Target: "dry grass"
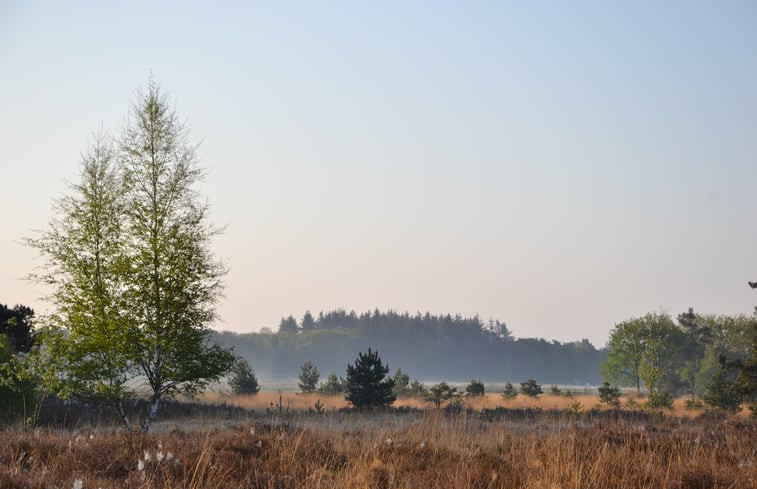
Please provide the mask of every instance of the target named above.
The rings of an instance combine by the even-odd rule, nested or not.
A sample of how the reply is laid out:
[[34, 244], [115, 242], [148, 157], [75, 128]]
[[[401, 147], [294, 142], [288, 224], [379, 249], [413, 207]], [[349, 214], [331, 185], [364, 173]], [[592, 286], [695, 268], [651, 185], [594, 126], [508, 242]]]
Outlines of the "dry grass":
[[[215, 393], [207, 393], [200, 397], [199, 401], [213, 404], [222, 403], [260, 412], [264, 412], [281, 402], [284, 407], [296, 411], [306, 411], [314, 406], [317, 401], [321, 403], [326, 411], [333, 411], [351, 407], [342, 396], [327, 396], [316, 394], [304, 394], [287, 391], [278, 392], [272, 391], [262, 391], [252, 396], [232, 396]], [[577, 400], [580, 404], [582, 410], [601, 409], [608, 409], [607, 405], [603, 405], [595, 394], [577, 394], [572, 397], [544, 394], [535, 398], [521, 395], [511, 400], [506, 400], [498, 393], [489, 393], [480, 397], [467, 398], [463, 401], [466, 407], [474, 410], [493, 409], [501, 407], [514, 409], [529, 408], [539, 408], [545, 410], [569, 410]], [[694, 418], [704, 413], [704, 409], [688, 410], [684, 408], [685, 398], [675, 399], [673, 409], [667, 412], [671, 415], [681, 417]], [[432, 405], [420, 399], [412, 398], [400, 398], [394, 403], [394, 407], [420, 409], [427, 409]], [[623, 404], [629, 399], [641, 405], [647, 398], [631, 395], [620, 398]], [[750, 413], [745, 406], [737, 417], [748, 418]]]
[[122, 432], [80, 431], [75, 433], [6, 431], [0, 435], [0, 489], [72, 488], [79, 479], [82, 489], [151, 488], [587, 488], [748, 488], [757, 486], [757, 426], [753, 421], [737, 419], [722, 420], [636, 417], [614, 418], [610, 415], [581, 418], [536, 413], [532, 418], [512, 415], [525, 410], [499, 410], [494, 413], [468, 411], [453, 415], [436, 410], [371, 413], [336, 412], [319, 415], [302, 413], [285, 416], [262, 416], [258, 420], [224, 428], [187, 431], [178, 429], [146, 435]]

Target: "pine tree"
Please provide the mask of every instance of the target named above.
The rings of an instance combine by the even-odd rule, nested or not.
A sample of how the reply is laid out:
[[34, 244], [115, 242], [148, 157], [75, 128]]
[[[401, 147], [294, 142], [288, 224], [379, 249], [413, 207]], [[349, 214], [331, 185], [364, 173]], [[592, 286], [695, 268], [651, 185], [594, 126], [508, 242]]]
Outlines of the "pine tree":
[[359, 353], [354, 365], [347, 365], [347, 391], [346, 400], [359, 409], [369, 409], [387, 407], [395, 401], [396, 397], [392, 391], [394, 386], [394, 380], [387, 377], [389, 370], [389, 366], [384, 366], [377, 352], [372, 352], [369, 347], [367, 354]]
[[612, 385], [608, 382], [604, 382], [602, 386], [598, 388], [598, 393], [600, 401], [604, 403], [612, 406], [618, 408], [620, 404], [620, 388]]
[[457, 388], [451, 387], [445, 382], [440, 383], [430, 387], [424, 397], [425, 400], [433, 403], [438, 410], [444, 402], [457, 398], [459, 395]]
[[465, 390], [466, 394], [470, 396], [483, 396], [485, 393], [485, 388], [484, 384], [480, 379], [478, 380], [472, 379], [468, 385]]
[[518, 393], [510, 382], [506, 382], [502, 395], [505, 400], [511, 400], [517, 397]]
[[306, 361], [301, 367], [301, 371], [299, 375], [299, 379], [298, 386], [303, 393], [309, 393], [315, 391], [320, 377], [320, 373], [317, 367], [314, 366], [311, 361]]
[[302, 319], [301, 324], [301, 329], [303, 332], [312, 331], [316, 329], [315, 321], [310, 311], [306, 311]]
[[742, 396], [738, 389], [737, 378], [743, 366], [742, 362], [737, 360], [733, 361], [728, 361], [724, 355], [719, 356], [719, 369], [707, 387], [702, 399], [708, 404], [720, 410], [728, 412], [736, 412], [740, 410], [742, 401]]
[[229, 385], [233, 393], [242, 395], [251, 394], [257, 394], [260, 388], [258, 381], [252, 368], [248, 362], [243, 358], [240, 357], [235, 364], [231, 371], [232, 375], [229, 381]]
[[321, 384], [319, 391], [324, 394], [329, 395], [334, 395], [343, 393], [345, 391], [345, 387], [346, 381], [342, 378], [337, 376], [335, 372], [329, 374], [326, 382]]
[[535, 397], [543, 393], [541, 386], [541, 384], [537, 384], [534, 379], [529, 379], [520, 383], [521, 387], [521, 392], [525, 395], [532, 397]]

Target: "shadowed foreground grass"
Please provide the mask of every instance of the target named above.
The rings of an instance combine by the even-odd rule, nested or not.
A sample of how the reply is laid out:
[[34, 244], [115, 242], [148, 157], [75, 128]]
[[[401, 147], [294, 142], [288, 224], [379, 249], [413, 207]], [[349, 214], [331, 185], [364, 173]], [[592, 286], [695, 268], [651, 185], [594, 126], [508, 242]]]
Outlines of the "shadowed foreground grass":
[[749, 488], [757, 485], [757, 425], [748, 419], [612, 418], [574, 419], [567, 415], [515, 418], [502, 411], [487, 416], [473, 412], [454, 414], [432, 411], [394, 411], [371, 414], [346, 412], [265, 417], [226, 427], [188, 431], [176, 429], [148, 434], [80, 430], [74, 433], [50, 430], [33, 432], [3, 431], [0, 449], [0, 488], [13, 488], [321, 488]]

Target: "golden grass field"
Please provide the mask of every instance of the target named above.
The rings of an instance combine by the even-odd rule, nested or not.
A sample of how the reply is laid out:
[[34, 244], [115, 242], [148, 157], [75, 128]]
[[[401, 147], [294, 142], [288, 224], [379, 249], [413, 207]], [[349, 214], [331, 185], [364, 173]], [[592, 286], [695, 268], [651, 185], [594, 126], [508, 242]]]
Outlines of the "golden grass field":
[[0, 460], [0, 488], [51, 488], [435, 488], [754, 488], [757, 475], [755, 455], [755, 425], [738, 421], [682, 426], [670, 421], [653, 425], [611, 421], [600, 427], [540, 420], [523, 425], [481, 421], [465, 416], [447, 416], [431, 411], [404, 424], [365, 414], [308, 421], [313, 424], [324, 423], [327, 429], [298, 428], [296, 419], [291, 423], [250, 422], [225, 428], [188, 431], [175, 430], [146, 435], [121, 432], [38, 433], [4, 432]]
[[[415, 408], [366, 413], [347, 410], [344, 398], [264, 391], [254, 396], [224, 396], [206, 393], [202, 403], [217, 403], [211, 416], [188, 418], [176, 417], [158, 421], [148, 435], [107, 426], [81, 426], [76, 429], [43, 428], [32, 431], [10, 429], [0, 432], [0, 489], [230, 488], [303, 489], [330, 488], [577, 488], [650, 488], [673, 489], [757, 487], [757, 423], [745, 417], [698, 417], [678, 404], [672, 414], [654, 417], [640, 411], [607, 412], [594, 409], [596, 396], [563, 397], [544, 395], [535, 400], [521, 396], [507, 403], [497, 393], [464, 401], [469, 409], [454, 413], [434, 409], [415, 399], [400, 399], [397, 406]], [[288, 413], [266, 413], [266, 409], [279, 402], [279, 396]], [[324, 405], [324, 414], [308, 412], [318, 398]], [[578, 399], [583, 412], [570, 414], [569, 407]], [[229, 405], [245, 407], [230, 411]]]
[[[232, 396], [209, 392], [202, 395], [198, 400], [209, 403], [225, 403], [247, 409], [264, 412], [273, 405], [280, 403], [292, 410], [306, 411], [319, 401], [327, 411], [339, 410], [350, 406], [343, 396], [326, 396], [318, 394], [305, 394], [288, 391], [261, 391], [257, 394], [248, 396]], [[577, 401], [581, 403], [581, 410], [609, 409], [600, 402], [598, 396], [593, 394], [576, 394], [571, 397], [559, 395], [544, 394], [535, 398], [521, 395], [511, 400], [506, 400], [498, 393], [489, 393], [480, 397], [464, 398], [464, 406], [477, 410], [499, 408], [531, 408], [567, 410]], [[684, 408], [685, 398], [675, 399], [673, 408], [668, 414], [680, 417], [694, 418], [702, 414], [705, 409], [696, 409], [688, 410]], [[415, 397], [398, 398], [392, 406], [397, 407], [407, 407], [419, 409], [428, 409], [432, 407], [430, 403]], [[625, 403], [628, 399], [632, 399], [640, 405], [645, 401], [645, 397], [637, 397], [636, 394], [622, 397], [620, 402]], [[749, 416], [749, 411], [746, 407], [736, 416], [745, 418]]]
[[[156, 422], [149, 435], [105, 426], [81, 426], [70, 431], [52, 427], [28, 431], [10, 429], [0, 432], [0, 489], [80, 489], [257, 488], [261, 489], [416, 488], [643, 489], [757, 488], [757, 421], [742, 417], [697, 417], [677, 406], [672, 415], [650, 415], [641, 411], [591, 411], [596, 396], [579, 396], [574, 399], [545, 395], [536, 400], [520, 397], [506, 404], [497, 393], [466, 402], [468, 409], [453, 413], [432, 408], [416, 400], [400, 400], [399, 406], [422, 408], [366, 412], [347, 410], [342, 397], [319, 397], [326, 409], [323, 414], [308, 412], [319, 396], [261, 391], [257, 396], [224, 397], [214, 393], [203, 396], [203, 403], [219, 403], [204, 418], [176, 416]], [[266, 413], [280, 398], [289, 413]], [[570, 415], [568, 409], [575, 400], [581, 401], [583, 412]], [[242, 406], [251, 411], [223, 407], [230, 405]]]

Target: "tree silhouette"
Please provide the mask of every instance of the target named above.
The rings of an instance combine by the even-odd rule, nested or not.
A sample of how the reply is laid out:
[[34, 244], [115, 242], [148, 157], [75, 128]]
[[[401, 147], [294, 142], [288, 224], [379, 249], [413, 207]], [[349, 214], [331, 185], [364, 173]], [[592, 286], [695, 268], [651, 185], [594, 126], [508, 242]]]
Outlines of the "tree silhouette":
[[279, 327], [278, 332], [288, 334], [296, 334], [299, 332], [299, 328], [297, 324], [296, 319], [291, 315], [285, 318], [282, 317]]
[[31, 308], [21, 305], [16, 305], [12, 308], [8, 308], [5, 304], [0, 304], [0, 334], [5, 335], [8, 339], [12, 348], [15, 352], [28, 352], [32, 345], [33, 341], [33, 324], [34, 312]]
[[387, 407], [397, 399], [393, 392], [394, 380], [387, 377], [389, 370], [389, 366], [384, 366], [377, 352], [373, 352], [369, 347], [367, 354], [360, 352], [354, 365], [347, 365], [347, 391], [346, 400], [359, 409], [369, 409]]

